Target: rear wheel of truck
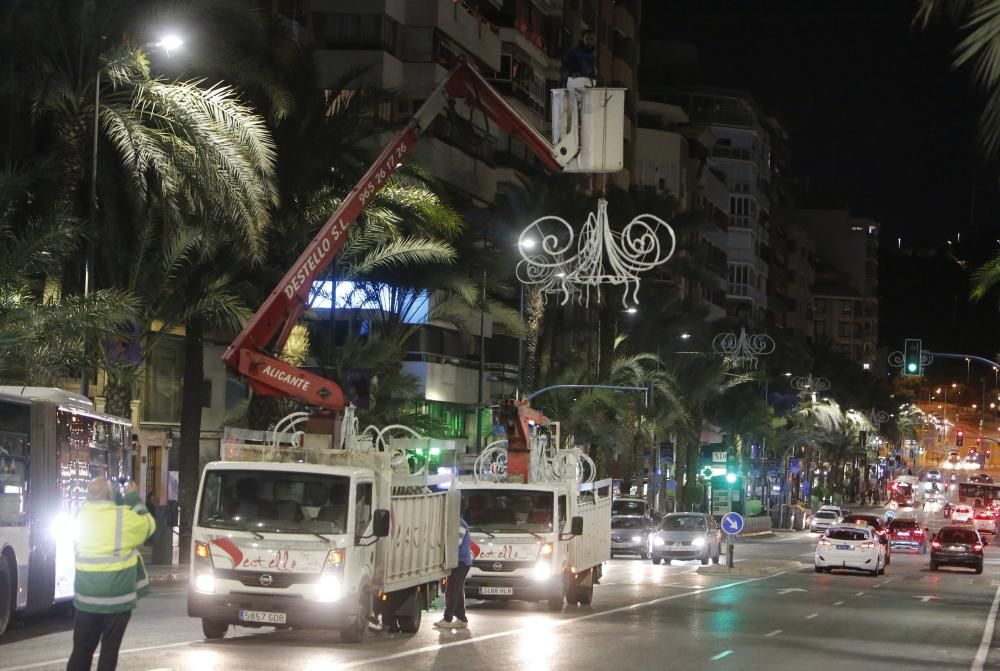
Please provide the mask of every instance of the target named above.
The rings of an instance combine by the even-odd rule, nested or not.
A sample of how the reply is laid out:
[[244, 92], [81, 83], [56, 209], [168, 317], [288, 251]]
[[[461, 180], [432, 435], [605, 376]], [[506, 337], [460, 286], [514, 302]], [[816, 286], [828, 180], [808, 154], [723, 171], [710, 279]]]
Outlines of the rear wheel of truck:
[[229, 624], [221, 621], [202, 618], [202, 631], [206, 639], [223, 639], [228, 630]]
[[418, 591], [413, 594], [413, 604], [409, 614], [396, 614], [396, 622], [398, 627], [401, 632], [411, 634], [417, 633], [420, 627], [424, 605], [424, 591]]
[[8, 563], [6, 556], [0, 555], [0, 634], [3, 634], [9, 623], [14, 607], [14, 597], [15, 591], [13, 587], [13, 576]]
[[363, 591], [357, 611], [351, 622], [344, 627], [340, 629], [341, 642], [354, 644], [362, 642], [368, 629], [368, 625], [369, 617], [372, 611], [372, 596], [367, 590]]
[[561, 611], [566, 600], [567, 592], [567, 578], [564, 576], [560, 576], [560, 584], [559, 593], [556, 595], [550, 596], [547, 601], [548, 609], [554, 612]]
[[576, 597], [575, 601], [580, 605], [591, 605], [593, 598], [593, 584], [587, 584], [589, 585], [577, 587]]

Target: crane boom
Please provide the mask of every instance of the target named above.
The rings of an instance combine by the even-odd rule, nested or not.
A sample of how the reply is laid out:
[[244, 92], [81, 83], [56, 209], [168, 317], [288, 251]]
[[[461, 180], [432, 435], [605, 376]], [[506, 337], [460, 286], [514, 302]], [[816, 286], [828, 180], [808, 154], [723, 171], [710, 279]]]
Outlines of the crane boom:
[[569, 135], [555, 147], [526, 120], [464, 59], [460, 60], [435, 89], [409, 122], [382, 151], [373, 164], [338, 207], [223, 355], [223, 360], [229, 368], [245, 377], [254, 391], [259, 394], [291, 397], [305, 404], [333, 411], [341, 410], [345, 403], [342, 389], [334, 382], [282, 361], [278, 356], [298, 319], [306, 308], [313, 283], [328, 266], [347, 240], [348, 232], [362, 211], [396, 171], [435, 117], [455, 98], [463, 99], [471, 107], [479, 109], [503, 131], [521, 140], [553, 172], [562, 171], [578, 152], [575, 136]]

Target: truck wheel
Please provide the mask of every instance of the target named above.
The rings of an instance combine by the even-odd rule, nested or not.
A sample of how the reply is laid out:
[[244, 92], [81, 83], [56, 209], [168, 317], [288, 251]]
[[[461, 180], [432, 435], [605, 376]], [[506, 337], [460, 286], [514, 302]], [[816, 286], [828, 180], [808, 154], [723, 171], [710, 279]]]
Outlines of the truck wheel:
[[585, 587], [579, 587], [577, 590], [577, 602], [581, 605], [589, 605], [592, 603], [593, 595], [593, 586], [592, 584]]
[[202, 621], [202, 630], [206, 639], [223, 639], [228, 630], [229, 624], [225, 622], [203, 618]]
[[661, 560], [657, 558], [654, 557], [650, 559], [653, 565], [660, 565]]
[[13, 607], [13, 600], [12, 577], [8, 563], [5, 557], [0, 556], [0, 636], [4, 633], [9, 623]]
[[412, 634], [417, 633], [420, 627], [424, 605], [424, 594], [421, 590], [413, 595], [413, 606], [410, 614], [406, 615], [397, 615], [396, 620], [399, 630], [404, 633]]
[[340, 630], [341, 641], [345, 643], [357, 644], [362, 642], [368, 629], [368, 624], [369, 616], [372, 611], [372, 596], [366, 589], [362, 594], [358, 608], [353, 621], [348, 624]]
[[561, 576], [559, 593], [548, 598], [547, 602], [549, 610], [555, 612], [561, 611], [566, 600], [568, 590], [567, 587], [567, 580], [565, 576]]

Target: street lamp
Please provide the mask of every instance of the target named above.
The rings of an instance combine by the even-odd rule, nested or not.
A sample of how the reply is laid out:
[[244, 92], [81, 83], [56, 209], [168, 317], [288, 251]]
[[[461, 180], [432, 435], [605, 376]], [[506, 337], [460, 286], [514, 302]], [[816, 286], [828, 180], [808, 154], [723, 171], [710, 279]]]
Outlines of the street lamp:
[[[91, 227], [96, 227], [96, 219], [98, 206], [97, 199], [97, 181], [101, 88], [101, 68], [99, 63], [95, 76], [95, 90], [94, 103], [92, 160], [90, 182], [89, 219]], [[86, 242], [84, 274], [84, 297], [90, 296], [94, 289], [94, 265], [95, 261], [93, 243]], [[171, 51], [179, 48], [183, 45], [183, 41], [177, 34], [168, 34], [158, 42], [147, 44], [146, 48], [163, 48], [169, 57]], [[89, 371], [84, 369], [81, 374], [80, 388], [82, 396], [89, 396]]]

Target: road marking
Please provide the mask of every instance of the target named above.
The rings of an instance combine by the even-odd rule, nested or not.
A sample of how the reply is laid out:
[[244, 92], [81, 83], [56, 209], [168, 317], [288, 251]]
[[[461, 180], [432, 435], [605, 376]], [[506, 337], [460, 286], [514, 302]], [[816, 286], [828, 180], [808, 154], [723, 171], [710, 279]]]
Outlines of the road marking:
[[818, 617], [819, 613], [815, 613], [815, 612], [806, 617], [807, 620], [812, 619], [816, 617]]
[[[119, 655], [137, 652], [143, 652], [153, 650], [167, 649], [185, 646], [195, 643], [201, 642], [205, 639], [194, 640], [154, 646], [148, 646], [121, 650]], [[64, 665], [68, 660], [68, 658], [59, 659], [12, 667], [2, 667], [4, 671], [18, 671], [39, 668], [47, 666]]]
[[860, 591], [855, 594], [855, 596], [861, 596], [865, 594], [865, 591]]
[[654, 599], [648, 601], [572, 618], [552, 621], [543, 625], [534, 624], [530, 626], [444, 643], [434, 644], [380, 657], [361, 660], [351, 663], [339, 665], [340, 669], [344, 671], [378, 663], [386, 662], [431, 652], [436, 652], [448, 648], [473, 644], [483, 641], [529, 633], [538, 633], [540, 629], [553, 629], [577, 622], [651, 606], [669, 601], [721, 590], [769, 579], [787, 574], [783, 571], [770, 576], [745, 579], [740, 581], [694, 591], [671, 595]]
[[780, 629], [776, 629], [764, 635], [766, 637], [772, 637], [777, 635], [783, 632], [784, 631]]
[[711, 661], [716, 661], [728, 656], [734, 652], [731, 650], [726, 650], [710, 658]]
[[845, 602], [841, 601], [840, 601], [833, 603], [833, 606], [839, 606], [843, 604]]
[[783, 588], [778, 590], [779, 595], [782, 595], [793, 592], [807, 592], [807, 590], [800, 588]]
[[984, 632], [978, 650], [971, 667], [971, 671], [982, 671], [986, 663], [992, 639], [997, 617], [998, 606], [1000, 606], [1000, 587], [998, 587], [994, 597], [984, 629]]
[[914, 595], [914, 598], [919, 598], [923, 603], [927, 603], [931, 600], [937, 600], [938, 598], [939, 597], [929, 595], [925, 595], [921, 596]]

